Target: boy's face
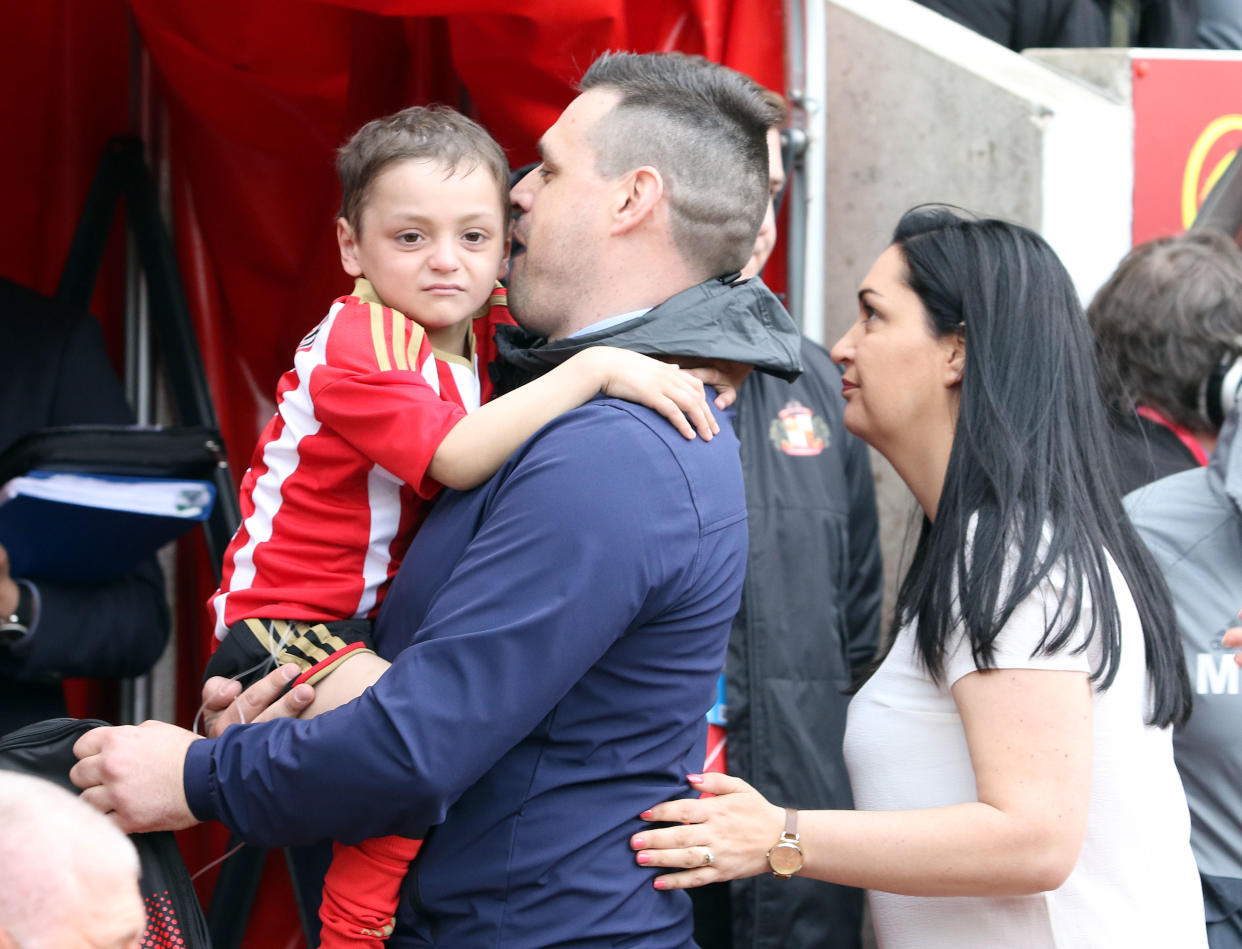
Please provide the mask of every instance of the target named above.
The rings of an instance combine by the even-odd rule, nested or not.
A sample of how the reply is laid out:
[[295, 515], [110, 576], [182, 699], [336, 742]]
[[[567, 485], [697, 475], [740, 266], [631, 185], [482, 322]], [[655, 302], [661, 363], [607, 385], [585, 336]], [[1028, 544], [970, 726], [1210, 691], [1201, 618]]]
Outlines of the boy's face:
[[343, 267], [351, 276], [366, 276], [383, 302], [424, 327], [434, 347], [462, 355], [469, 321], [485, 303], [497, 279], [503, 275], [509, 245], [499, 184], [480, 166], [464, 174], [457, 170], [450, 172], [437, 162], [410, 159], [391, 163], [375, 178], [362, 212], [359, 234], [345, 220], [337, 219], [337, 233]]

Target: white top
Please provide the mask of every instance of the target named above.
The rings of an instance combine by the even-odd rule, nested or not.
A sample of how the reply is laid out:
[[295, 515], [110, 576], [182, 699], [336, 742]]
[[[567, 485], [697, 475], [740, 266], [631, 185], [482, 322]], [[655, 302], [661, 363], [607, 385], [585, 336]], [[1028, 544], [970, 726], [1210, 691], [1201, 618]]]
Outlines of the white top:
[[[1201, 890], [1189, 843], [1189, 814], [1172, 755], [1171, 731], [1145, 725], [1149, 701], [1141, 624], [1129, 590], [1110, 558], [1110, 573], [1121, 616], [1121, 660], [1115, 681], [1105, 693], [1095, 692], [1093, 774], [1086, 836], [1080, 858], [1066, 882], [1056, 890], [1020, 897], [914, 897], [871, 891], [869, 897], [880, 949], [1045, 949], [1051, 947], [1118, 949], [1194, 949], [1206, 946]], [[950, 690], [956, 680], [977, 669], [963, 634], [948, 652], [943, 683], [932, 682], [916, 654], [913, 625], [901, 629], [892, 650], [849, 707], [844, 749], [857, 809], [902, 811], [978, 801], [969, 751], [959, 713]], [[996, 640], [995, 664], [999, 668], [1091, 671], [1098, 664], [1098, 648], [1076, 656], [1068, 649], [1054, 656], [1030, 655], [1044, 633], [1045, 605], [1055, 606], [1056, 582], [1051, 578], [1021, 604]]]

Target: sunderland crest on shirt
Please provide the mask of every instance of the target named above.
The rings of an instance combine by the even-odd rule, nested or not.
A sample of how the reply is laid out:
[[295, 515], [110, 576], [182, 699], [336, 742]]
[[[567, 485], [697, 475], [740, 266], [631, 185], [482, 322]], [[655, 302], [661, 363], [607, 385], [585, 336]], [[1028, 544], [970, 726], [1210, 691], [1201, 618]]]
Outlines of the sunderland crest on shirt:
[[775, 447], [792, 456], [815, 456], [822, 452], [830, 440], [830, 432], [824, 420], [809, 408], [796, 400], [790, 400], [771, 423], [769, 429], [769, 436]]

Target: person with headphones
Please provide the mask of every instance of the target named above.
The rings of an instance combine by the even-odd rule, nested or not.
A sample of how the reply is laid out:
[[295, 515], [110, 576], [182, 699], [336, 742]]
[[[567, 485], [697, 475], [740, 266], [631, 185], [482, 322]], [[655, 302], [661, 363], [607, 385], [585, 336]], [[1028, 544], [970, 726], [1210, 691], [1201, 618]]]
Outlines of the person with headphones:
[[[1128, 494], [1124, 502], [1137, 531], [1151, 551], [1170, 588], [1193, 693], [1194, 712], [1188, 723], [1174, 732], [1174, 751], [1192, 819], [1191, 844], [1201, 876], [1210, 949], [1242, 948], [1242, 741], [1236, 724], [1242, 714], [1239, 668], [1232, 653], [1241, 642], [1229, 629], [1238, 625], [1238, 607], [1242, 600], [1242, 439], [1237, 436], [1239, 418], [1235, 407], [1228, 416], [1209, 464], [1168, 476]], [[1242, 299], [1241, 280], [1235, 292]]]
[[1182, 236], [1159, 238], [1137, 246], [1127, 255], [1091, 303], [1086, 313], [1095, 335], [1102, 394], [1110, 410], [1123, 493], [1184, 469], [1207, 465], [1226, 413], [1242, 384], [1242, 252], [1226, 234], [1205, 229]]
[[[1231, 654], [1238, 645], [1238, 607], [1242, 599], [1242, 438], [1238, 437], [1237, 399], [1242, 378], [1242, 253], [1224, 234], [1205, 232], [1144, 243], [1127, 258], [1090, 308], [1103, 351], [1110, 354], [1125, 392], [1152, 427], [1152, 458], [1162, 432], [1173, 432], [1201, 462], [1137, 488], [1125, 497], [1126, 510], [1169, 585], [1193, 693], [1194, 715], [1174, 734], [1174, 752], [1192, 818], [1192, 847], [1201, 876], [1210, 949], [1242, 949], [1242, 743], [1235, 726], [1242, 709], [1238, 665]], [[1123, 326], [1124, 301], [1132, 301], [1133, 323]]]

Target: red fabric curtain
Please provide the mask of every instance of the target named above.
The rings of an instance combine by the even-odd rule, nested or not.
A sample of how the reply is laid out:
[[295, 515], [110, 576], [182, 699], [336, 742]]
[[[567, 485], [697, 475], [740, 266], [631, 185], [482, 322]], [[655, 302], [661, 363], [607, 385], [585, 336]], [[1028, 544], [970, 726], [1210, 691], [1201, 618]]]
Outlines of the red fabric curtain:
[[[746, 72], [768, 87], [784, 88], [782, 3], [778, 0], [478, 0], [263, 0], [128, 0], [43, 0], [7, 8], [0, 72], [10, 145], [0, 153], [0, 182], [10, 225], [0, 232], [0, 273], [52, 294], [96, 164], [107, 138], [131, 130], [131, 95], [136, 84], [164, 106], [174, 239], [197, 333], [235, 477], [245, 470], [256, 435], [272, 411], [273, 387], [301, 336], [323, 316], [330, 301], [350, 285], [340, 268], [332, 227], [339, 197], [333, 166], [334, 149], [365, 121], [411, 104], [442, 101], [472, 114], [495, 134], [515, 166], [533, 160], [536, 139], [574, 95], [574, 83], [593, 58], [605, 49], [676, 50], [701, 54]], [[185, 543], [177, 585], [180, 615], [178, 721], [188, 726], [197, 710], [199, 676], [211, 643], [204, 602], [215, 582], [201, 542]], [[123, 293], [122, 244], [114, 236], [93, 303], [115, 356], [119, 355]], [[247, 945], [297, 946], [297, 919], [286, 894], [265, 887]], [[223, 850], [219, 833], [183, 835], [183, 848], [192, 870]], [[148, 80], [130, 81], [130, 47], [136, 40], [149, 56]]]

